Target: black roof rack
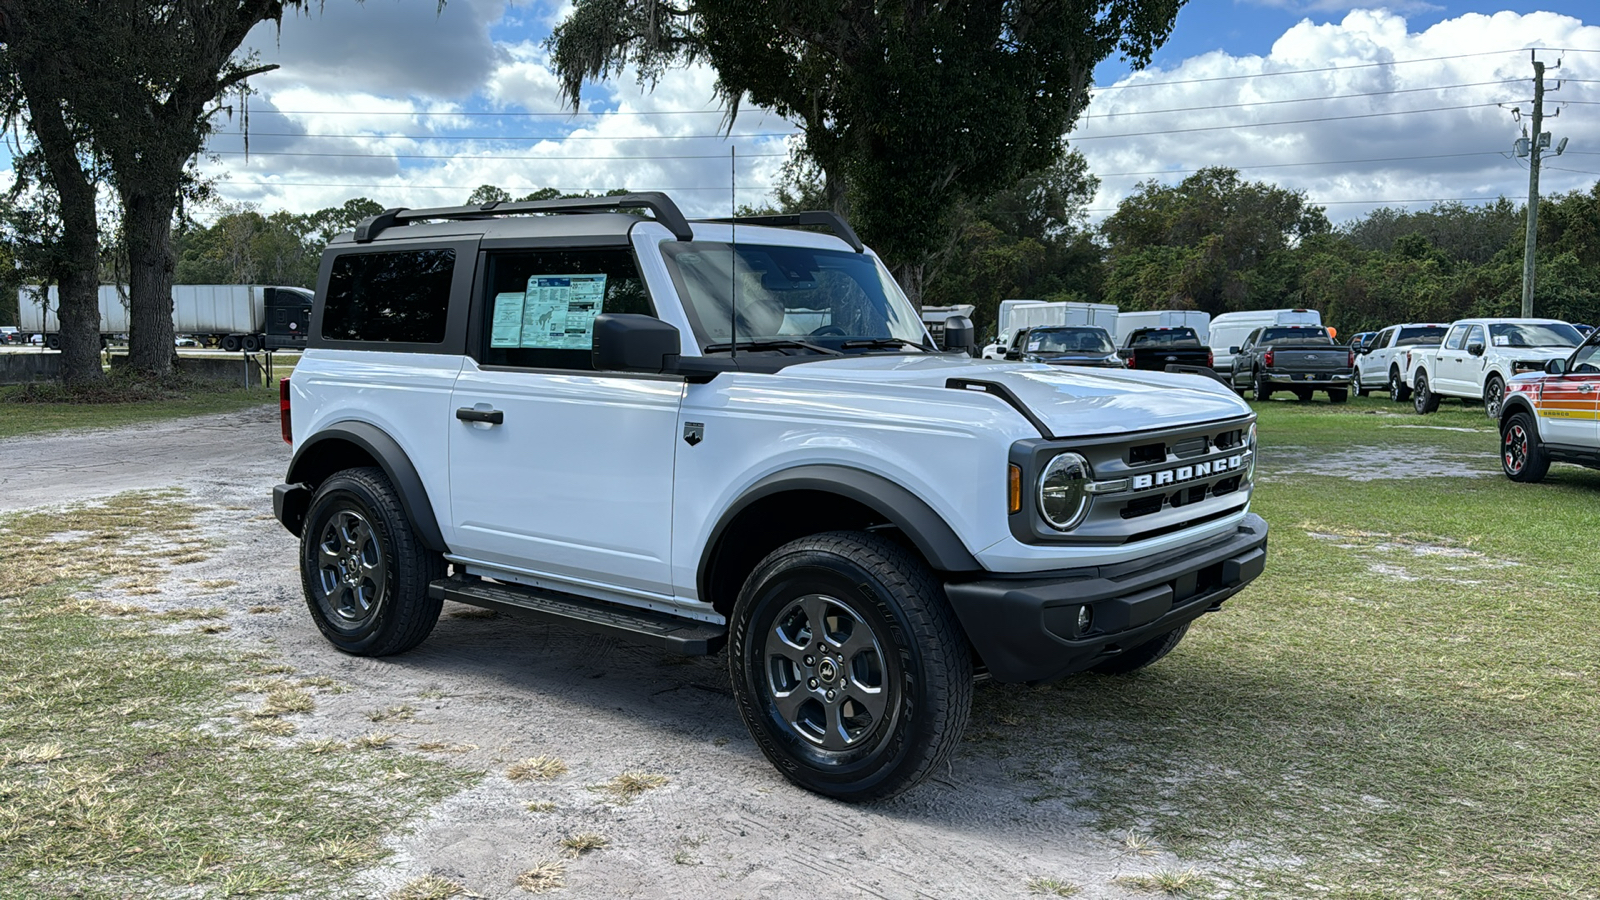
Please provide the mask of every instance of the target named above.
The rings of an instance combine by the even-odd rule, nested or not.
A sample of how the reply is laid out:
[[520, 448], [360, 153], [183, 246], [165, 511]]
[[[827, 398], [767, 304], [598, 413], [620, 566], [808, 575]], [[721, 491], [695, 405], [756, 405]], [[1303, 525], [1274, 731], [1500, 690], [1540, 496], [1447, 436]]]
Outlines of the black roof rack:
[[468, 220], [515, 214], [609, 211], [630, 208], [645, 208], [651, 210], [656, 220], [669, 229], [679, 241], [693, 240], [693, 233], [688, 221], [673, 201], [662, 192], [639, 192], [613, 196], [514, 202], [492, 202], [478, 205], [421, 209], [394, 208], [362, 221], [354, 230], [355, 242], [368, 243], [390, 228], [415, 222], [435, 219]]
[[859, 253], [864, 251], [865, 247], [849, 224], [836, 213], [829, 211], [808, 211], [793, 214], [758, 215], [696, 220], [706, 222], [730, 224], [746, 224], [785, 227], [808, 226], [825, 226], [852, 247], [854, 251]]

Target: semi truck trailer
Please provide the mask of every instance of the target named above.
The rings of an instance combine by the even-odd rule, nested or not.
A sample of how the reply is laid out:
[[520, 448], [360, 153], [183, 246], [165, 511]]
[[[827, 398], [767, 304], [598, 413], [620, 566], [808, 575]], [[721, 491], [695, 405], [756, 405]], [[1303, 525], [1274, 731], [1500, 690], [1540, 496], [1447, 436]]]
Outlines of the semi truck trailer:
[[[305, 346], [313, 292], [299, 287], [245, 285], [174, 285], [172, 290], [174, 335], [187, 335], [230, 351], [255, 352], [261, 350], [300, 349]], [[59, 291], [54, 285], [46, 292], [34, 286], [19, 288], [19, 330], [26, 342], [37, 336], [50, 349], [59, 348]], [[126, 286], [101, 285], [98, 298], [102, 345], [113, 335], [126, 335], [130, 329]]]

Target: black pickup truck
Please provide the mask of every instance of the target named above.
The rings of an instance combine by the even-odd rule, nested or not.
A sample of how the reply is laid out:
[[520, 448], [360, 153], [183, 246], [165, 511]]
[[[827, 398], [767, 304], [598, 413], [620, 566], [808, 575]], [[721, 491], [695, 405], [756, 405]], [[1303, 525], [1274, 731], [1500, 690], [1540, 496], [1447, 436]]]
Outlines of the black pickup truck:
[[1126, 362], [1129, 368], [1154, 371], [1169, 371], [1169, 367], [1180, 367], [1180, 371], [1213, 367], [1212, 352], [1200, 339], [1194, 329], [1186, 327], [1137, 328], [1127, 335], [1118, 353]]
[[1297, 326], [1268, 326], [1252, 331], [1242, 346], [1229, 348], [1233, 356], [1231, 384], [1238, 392], [1254, 391], [1255, 400], [1268, 400], [1276, 390], [1289, 390], [1303, 401], [1310, 399], [1314, 391], [1324, 390], [1333, 404], [1347, 401], [1354, 369], [1355, 352], [1348, 347], [1336, 345], [1324, 327], [1301, 325]]

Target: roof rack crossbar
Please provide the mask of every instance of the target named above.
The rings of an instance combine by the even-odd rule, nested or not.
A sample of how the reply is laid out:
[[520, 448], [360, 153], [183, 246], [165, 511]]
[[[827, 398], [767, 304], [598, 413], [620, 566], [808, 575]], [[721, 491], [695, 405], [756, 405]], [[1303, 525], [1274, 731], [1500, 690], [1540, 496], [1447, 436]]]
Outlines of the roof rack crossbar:
[[701, 221], [717, 223], [762, 225], [779, 227], [818, 226], [826, 227], [852, 247], [854, 251], [859, 253], [864, 251], [865, 247], [849, 224], [840, 216], [830, 211], [806, 211], [792, 214], [758, 215], [706, 219]]
[[693, 240], [693, 232], [686, 217], [668, 196], [659, 192], [638, 192], [613, 196], [514, 202], [493, 202], [468, 206], [415, 209], [398, 208], [389, 210], [361, 222], [355, 229], [355, 242], [369, 243], [387, 229], [420, 221], [437, 219], [468, 220], [515, 214], [602, 212], [631, 208], [649, 208], [656, 220], [669, 229], [678, 241]]

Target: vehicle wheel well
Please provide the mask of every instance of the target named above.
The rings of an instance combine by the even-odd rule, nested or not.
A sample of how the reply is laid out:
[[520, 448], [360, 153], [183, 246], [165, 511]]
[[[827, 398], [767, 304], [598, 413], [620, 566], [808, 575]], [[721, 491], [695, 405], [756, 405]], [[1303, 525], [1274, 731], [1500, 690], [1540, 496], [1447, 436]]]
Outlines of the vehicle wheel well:
[[727, 525], [709, 557], [707, 570], [701, 578], [702, 590], [701, 601], [710, 603], [717, 612], [728, 617], [746, 578], [769, 553], [788, 542], [810, 535], [830, 531], [871, 531], [895, 541], [922, 557], [913, 543], [884, 516], [864, 504], [840, 495], [818, 490], [796, 489], [762, 497], [738, 512]]
[[331, 475], [346, 469], [373, 466], [381, 467], [381, 462], [364, 448], [352, 441], [335, 438], [323, 440], [308, 448], [303, 456], [295, 461], [293, 470], [288, 477], [291, 482], [304, 483], [313, 490]]

